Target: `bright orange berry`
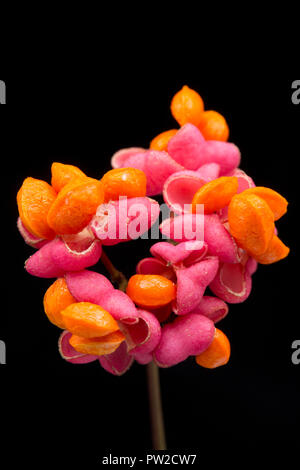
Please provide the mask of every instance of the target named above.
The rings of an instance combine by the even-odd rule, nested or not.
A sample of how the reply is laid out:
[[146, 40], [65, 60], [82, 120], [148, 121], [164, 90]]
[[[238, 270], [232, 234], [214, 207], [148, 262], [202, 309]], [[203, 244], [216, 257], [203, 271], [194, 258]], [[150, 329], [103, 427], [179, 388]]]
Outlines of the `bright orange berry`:
[[208, 348], [200, 355], [196, 356], [196, 360], [197, 364], [201, 366], [206, 368], [213, 369], [224, 365], [228, 363], [230, 356], [230, 343], [227, 337], [223, 332], [216, 328], [214, 338], [212, 342]]
[[138, 169], [132, 168], [118, 168], [106, 172], [101, 180], [104, 188], [104, 202], [107, 202], [111, 200], [117, 200], [121, 196], [126, 196], [129, 198], [138, 197], [142, 197], [146, 196], [146, 189], [147, 181], [146, 176], [144, 172]]
[[133, 302], [142, 307], [157, 308], [166, 305], [176, 298], [176, 287], [174, 283], [165, 277], [158, 275], [134, 275], [129, 280], [127, 288], [127, 294], [133, 301]]
[[224, 117], [219, 113], [215, 111], [206, 111], [201, 114], [199, 122], [198, 127], [201, 132], [206, 140], [228, 141], [229, 136], [229, 128], [227, 123]]
[[167, 148], [169, 140], [179, 131], [175, 129], [165, 131], [156, 136], [151, 142], [150, 145], [150, 149], [152, 150], [163, 151], [167, 151]]
[[55, 237], [55, 233], [49, 225], [47, 221], [48, 212], [56, 199], [57, 195], [55, 191], [47, 182], [29, 177], [24, 180], [24, 181], [17, 195], [17, 201], [20, 218], [27, 231], [40, 238], [50, 239]]
[[172, 100], [171, 105], [171, 112], [173, 116], [181, 127], [187, 123], [190, 123], [198, 126], [201, 120], [201, 115], [204, 110], [204, 105], [203, 101], [201, 97], [197, 92], [185, 85], [182, 89], [175, 94]]

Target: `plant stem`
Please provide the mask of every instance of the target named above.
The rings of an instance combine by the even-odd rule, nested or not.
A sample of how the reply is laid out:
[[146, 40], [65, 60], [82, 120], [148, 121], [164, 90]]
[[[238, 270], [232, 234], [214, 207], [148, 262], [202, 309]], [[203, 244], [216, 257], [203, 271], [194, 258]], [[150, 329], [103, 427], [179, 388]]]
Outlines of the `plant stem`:
[[147, 365], [147, 376], [148, 390], [150, 410], [150, 414], [153, 446], [155, 450], [167, 450], [166, 443], [163, 416], [161, 397], [159, 374], [159, 370], [157, 365], [153, 361]]
[[101, 261], [110, 275], [112, 282], [118, 284], [118, 289], [124, 292], [126, 291], [126, 286], [127, 288], [128, 281], [123, 273], [116, 269], [104, 251], [102, 251], [101, 260]]
[[[146, 366], [147, 374], [148, 393], [149, 399], [150, 413], [152, 436], [153, 446], [155, 450], [166, 450], [166, 444], [161, 397], [159, 374], [159, 370], [156, 364], [153, 361]], [[103, 250], [101, 257], [101, 261], [110, 275], [112, 282], [117, 283], [119, 289], [125, 293], [128, 282], [127, 278], [125, 277], [123, 273], [116, 269], [104, 251]]]

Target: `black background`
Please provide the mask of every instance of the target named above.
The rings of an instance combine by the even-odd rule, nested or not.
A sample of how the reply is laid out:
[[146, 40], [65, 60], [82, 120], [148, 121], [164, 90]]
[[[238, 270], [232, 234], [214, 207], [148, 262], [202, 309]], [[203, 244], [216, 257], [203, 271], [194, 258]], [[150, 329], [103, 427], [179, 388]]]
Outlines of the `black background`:
[[[90, 176], [98, 178], [110, 168], [110, 157], [118, 149], [131, 146], [147, 147], [151, 139], [162, 131], [177, 127], [168, 108], [172, 97], [185, 83], [202, 94], [207, 109], [215, 109], [226, 117], [231, 129], [230, 140], [240, 147], [242, 154], [241, 168], [254, 178], [256, 184], [270, 187], [280, 192], [290, 201], [288, 214], [278, 222], [279, 236], [292, 249], [289, 258], [272, 266], [260, 266], [253, 279], [253, 291], [246, 303], [230, 306], [230, 315], [218, 325], [231, 340], [232, 356], [228, 366], [212, 371], [199, 368], [192, 358], [177, 366], [161, 371], [161, 381], [168, 449], [191, 449], [199, 454], [208, 448], [226, 448], [229, 454], [242, 445], [254, 450], [269, 443], [284, 447], [294, 446], [299, 438], [299, 382], [300, 366], [293, 365], [291, 360], [293, 340], [300, 340], [297, 226], [297, 198], [300, 184], [298, 172], [300, 107], [291, 103], [291, 80], [258, 76], [254, 78], [240, 74], [225, 78], [212, 79], [199, 74], [189, 78], [161, 80], [161, 74], [150, 78], [148, 74], [132, 73], [124, 76], [103, 74], [93, 77], [62, 79], [59, 75], [50, 80], [37, 76], [33, 79], [11, 80], [5, 76], [7, 84], [7, 105], [1, 107], [1, 150], [2, 214], [2, 316], [3, 325], [0, 337], [7, 344], [7, 365], [0, 368], [2, 378], [3, 408], [9, 413], [5, 433], [17, 440], [19, 452], [24, 461], [34, 461], [36, 449], [43, 452], [45, 460], [62, 458], [68, 463], [81, 461], [95, 464], [110, 449], [128, 456], [151, 448], [145, 369], [136, 364], [122, 378], [111, 376], [96, 363], [78, 366], [63, 361], [57, 351], [58, 329], [48, 322], [42, 308], [43, 294], [52, 281], [32, 277], [25, 272], [23, 266], [32, 249], [25, 245], [16, 228], [17, 209], [15, 199], [17, 191], [26, 175], [50, 181], [50, 168], [53, 161], [74, 164]], [[150, 242], [140, 240], [110, 248], [108, 253], [115, 264], [128, 276], [134, 273], [136, 263], [143, 256], [147, 256]]]

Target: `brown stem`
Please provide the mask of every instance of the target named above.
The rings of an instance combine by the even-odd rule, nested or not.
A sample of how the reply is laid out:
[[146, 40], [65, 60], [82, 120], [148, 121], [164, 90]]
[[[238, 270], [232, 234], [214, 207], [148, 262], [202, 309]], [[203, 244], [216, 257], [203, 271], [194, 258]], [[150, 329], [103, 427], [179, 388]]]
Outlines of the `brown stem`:
[[126, 286], [127, 288], [128, 281], [123, 273], [116, 269], [104, 251], [102, 251], [101, 260], [101, 261], [110, 275], [112, 282], [118, 284], [118, 289], [124, 292], [126, 291]]
[[[157, 366], [153, 361], [146, 366], [150, 413], [152, 436], [153, 445], [155, 450], [166, 450], [166, 444], [161, 397], [159, 375], [159, 370]], [[116, 269], [104, 251], [102, 253], [101, 260], [106, 269], [109, 273], [112, 281], [118, 284], [119, 289], [125, 293], [128, 282], [127, 278], [125, 277], [123, 273]]]
[[152, 433], [152, 437], [153, 445], [155, 450], [167, 450], [166, 442], [164, 426], [162, 405], [160, 388], [159, 371], [158, 367], [153, 361], [147, 365], [147, 377], [150, 412], [151, 425]]

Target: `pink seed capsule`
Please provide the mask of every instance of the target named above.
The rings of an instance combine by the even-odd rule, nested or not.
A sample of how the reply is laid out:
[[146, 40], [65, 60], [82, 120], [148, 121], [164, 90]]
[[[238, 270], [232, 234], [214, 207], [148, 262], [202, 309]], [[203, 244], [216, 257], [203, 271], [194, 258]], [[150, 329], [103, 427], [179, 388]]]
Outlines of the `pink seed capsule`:
[[100, 356], [89, 355], [80, 353], [75, 350], [71, 345], [69, 341], [72, 335], [73, 334], [66, 330], [59, 336], [58, 347], [59, 351], [62, 358], [69, 362], [76, 364], [85, 364], [97, 360]]
[[128, 347], [128, 351], [132, 354], [149, 354], [156, 348], [159, 343], [161, 336], [161, 328], [160, 324], [155, 315], [149, 312], [144, 310], [138, 309], [139, 322], [133, 325], [126, 325], [125, 330], [121, 327], [122, 331], [125, 335]]
[[125, 162], [132, 156], [137, 154], [141, 154], [147, 150], [142, 148], [136, 147], [130, 147], [132, 148], [128, 148], [122, 149], [118, 151], [112, 156], [111, 160], [111, 164], [112, 168], [119, 168], [128, 167], [127, 163]]
[[168, 153], [175, 161], [187, 169], [191, 170], [195, 170], [205, 164], [212, 163], [216, 163], [220, 165], [220, 176], [233, 170], [238, 167], [241, 158], [239, 149], [232, 143], [217, 141], [205, 141], [205, 140], [198, 128], [191, 124], [186, 124], [177, 132], [175, 136], [171, 138], [168, 144]]
[[65, 271], [58, 266], [53, 262], [52, 255], [52, 249], [53, 245], [56, 245], [56, 239], [54, 239], [41, 247], [41, 248], [26, 260], [25, 264], [25, 268], [28, 273], [34, 276], [45, 278], [63, 277]]
[[186, 170], [185, 171], [177, 172], [171, 175], [166, 181], [163, 187], [163, 198], [168, 207], [176, 213], [187, 213], [191, 212], [191, 204], [194, 196], [198, 189], [208, 182], [208, 180], [202, 177], [197, 171]]
[[79, 242], [76, 236], [72, 240], [70, 239], [67, 241], [58, 237], [44, 245], [33, 255], [25, 262], [25, 268], [29, 274], [44, 278], [59, 277], [63, 276], [66, 271], [78, 271], [97, 263], [100, 258], [102, 251], [102, 247], [98, 240], [93, 239], [89, 239], [87, 243]]
[[138, 264], [136, 268], [136, 273], [139, 274], [157, 274], [165, 277], [168, 279], [172, 280], [174, 283], [176, 280], [176, 276], [174, 271], [172, 267], [168, 266], [163, 262], [158, 259], [148, 257], [150, 258], [145, 258], [141, 260]]
[[123, 292], [117, 289], [113, 289], [108, 292], [101, 300], [101, 306], [112, 315], [114, 319], [123, 323], [130, 325], [138, 323], [139, 319], [139, 315], [137, 310], [134, 304], [130, 298]]
[[117, 350], [110, 354], [98, 357], [100, 365], [108, 372], [114, 375], [119, 376], [123, 375], [131, 366], [134, 360], [134, 358], [128, 354], [127, 350], [127, 346], [124, 340], [120, 345]]
[[219, 218], [216, 214], [206, 214], [203, 216], [199, 214], [183, 214], [172, 218], [166, 219], [160, 226], [161, 233], [171, 239], [177, 242], [187, 241], [186, 235], [191, 234], [194, 240], [200, 233], [200, 235], [208, 247], [208, 254], [218, 257], [221, 262], [234, 263], [239, 262], [239, 255], [235, 241], [228, 231], [221, 222]]
[[176, 271], [177, 277], [177, 291], [176, 302], [174, 306], [174, 310], [177, 315], [185, 315], [195, 309], [200, 302], [204, 294], [206, 288], [214, 279], [218, 271], [219, 261], [217, 257], [210, 257], [212, 258], [207, 258], [187, 268], [179, 269]]
[[184, 170], [184, 168], [171, 158], [166, 151], [148, 150], [147, 151], [137, 152], [132, 152], [125, 157], [125, 153], [113, 156], [113, 165], [116, 165], [116, 160], [121, 167], [130, 167], [140, 169], [146, 174], [147, 180], [147, 195], [150, 196], [160, 194], [162, 191], [163, 185], [167, 178], [172, 174], [179, 171]]
[[183, 242], [175, 246], [170, 243], [166, 242], [159, 242], [153, 245], [150, 249], [151, 254], [163, 262], [175, 267], [187, 267], [198, 262], [205, 257], [208, 247], [206, 243], [202, 241], [193, 241]]
[[131, 355], [139, 364], [144, 365], [149, 364], [153, 359], [153, 355], [150, 353], [143, 354], [141, 353], [135, 353]]
[[96, 304], [101, 306], [101, 303], [106, 296], [115, 289], [111, 283], [104, 275], [88, 270], [83, 270], [76, 272], [69, 272], [65, 274], [66, 283], [68, 288], [72, 295], [79, 302], [88, 302]]
[[117, 201], [112, 201], [107, 204], [102, 204], [98, 207], [97, 211], [90, 224], [90, 227], [95, 237], [102, 242], [103, 245], [112, 245], [138, 238], [150, 229], [159, 216], [160, 210], [158, 202], [150, 198], [146, 197], [126, 198], [121, 198]]
[[199, 167], [197, 170], [197, 174], [198, 172], [199, 176], [209, 181], [216, 179], [219, 177], [221, 168], [219, 163], [207, 163]]
[[190, 313], [193, 313], [203, 315], [211, 319], [215, 324], [224, 318], [225, 318], [229, 310], [227, 304], [222, 300], [216, 297], [207, 296], [203, 296], [202, 300], [200, 302], [196, 308]]
[[215, 331], [214, 323], [209, 318], [196, 314], [189, 314], [182, 317], [176, 318], [174, 322], [165, 325], [162, 329], [162, 333], [160, 342], [154, 352], [153, 356], [156, 363], [161, 367], [169, 367], [177, 364], [192, 356], [200, 354], [208, 348], [213, 339]]
[[214, 279], [209, 286], [210, 290], [218, 297], [228, 303], [236, 304], [244, 302], [250, 296], [252, 285], [252, 280], [249, 271], [241, 264], [227, 264], [225, 263], [220, 265], [219, 271]]
[[52, 258], [54, 263], [64, 271], [79, 271], [95, 264], [99, 261], [102, 253], [102, 247], [100, 242], [94, 238], [80, 238], [79, 234], [62, 238], [57, 238], [55, 243], [52, 248]]

